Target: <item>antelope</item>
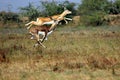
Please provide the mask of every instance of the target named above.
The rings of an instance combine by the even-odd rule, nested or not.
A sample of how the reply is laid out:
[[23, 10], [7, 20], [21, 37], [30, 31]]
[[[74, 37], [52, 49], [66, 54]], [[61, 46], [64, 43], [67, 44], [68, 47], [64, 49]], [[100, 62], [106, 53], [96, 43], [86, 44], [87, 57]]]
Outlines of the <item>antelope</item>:
[[[67, 14], [71, 14], [72, 12], [68, 10], [66, 10], [60, 14], [49, 17], [39, 17], [39, 18], [38, 17], [36, 21], [32, 21], [26, 24], [25, 24], [25, 26], [28, 26], [27, 29], [30, 29], [30, 28], [32, 25], [41, 26], [46, 24], [53, 24], [54, 23], [54, 20], [64, 20], [66, 22], [66, 24], [68, 23], [67, 20], [72, 20], [71, 18], [67, 18], [65, 17]], [[51, 19], [51, 18], [53, 18]], [[53, 20], [53, 19], [55, 19]]]
[[[50, 31], [51, 30], [49, 30], [51, 26], [41, 25], [43, 26], [36, 26], [32, 27], [29, 29], [29, 33], [32, 35], [31, 39], [34, 39], [34, 36], [37, 41], [38, 42], [34, 45], [35, 47], [39, 45], [39, 43], [42, 47], [47, 48], [42, 44], [44, 40], [47, 40], [47, 36], [52, 33], [55, 28]], [[54, 27], [58, 24], [59, 20], [58, 21], [54, 21]], [[38, 35], [43, 35], [43, 37], [44, 38], [40, 39], [40, 36]]]

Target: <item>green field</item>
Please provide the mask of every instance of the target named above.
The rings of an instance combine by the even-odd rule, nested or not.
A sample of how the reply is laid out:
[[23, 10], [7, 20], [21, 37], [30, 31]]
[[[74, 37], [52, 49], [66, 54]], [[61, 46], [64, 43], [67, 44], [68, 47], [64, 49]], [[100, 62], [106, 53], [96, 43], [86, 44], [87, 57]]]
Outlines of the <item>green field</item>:
[[57, 28], [49, 37], [48, 35], [48, 40], [43, 43], [47, 48], [43, 48], [40, 46], [36, 48], [32, 46], [36, 43], [35, 42], [34, 40], [30, 40], [30, 36], [25, 28], [1, 28], [0, 31], [0, 80], [120, 80], [120, 27], [114, 27], [110, 26], [102, 27], [70, 27], [66, 26], [62, 28]]

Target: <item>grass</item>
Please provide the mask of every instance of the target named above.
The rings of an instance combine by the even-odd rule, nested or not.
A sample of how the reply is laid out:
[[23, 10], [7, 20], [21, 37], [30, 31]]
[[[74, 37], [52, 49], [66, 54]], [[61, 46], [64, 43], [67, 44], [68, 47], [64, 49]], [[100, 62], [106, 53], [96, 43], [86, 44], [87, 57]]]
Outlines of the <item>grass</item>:
[[17, 28], [12, 29], [6, 28], [8, 29], [0, 29], [0, 66], [0, 79], [3, 80], [74, 80], [119, 80], [120, 70], [120, 63], [119, 58], [120, 60], [120, 55], [119, 49], [120, 51], [120, 27], [86, 27], [88, 28], [82, 27], [77, 27], [79, 28], [71, 27], [62, 27], [64, 28], [59, 28], [53, 33], [49, 36], [47, 41], [44, 42], [44, 45], [48, 47], [45, 49], [39, 46], [39, 47], [34, 48], [33, 46], [35, 42], [34, 40], [29, 40], [30, 36], [28, 34], [25, 29], [21, 28], [17, 29]]

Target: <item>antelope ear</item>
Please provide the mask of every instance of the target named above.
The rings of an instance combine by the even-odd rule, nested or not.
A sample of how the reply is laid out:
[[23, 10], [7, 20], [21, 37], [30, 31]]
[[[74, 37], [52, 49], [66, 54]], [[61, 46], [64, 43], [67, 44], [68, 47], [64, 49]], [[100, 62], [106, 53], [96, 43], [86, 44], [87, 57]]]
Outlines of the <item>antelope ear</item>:
[[68, 9], [64, 6], [66, 5], [62, 5], [62, 6], [64, 9], [64, 11]]
[[64, 5], [64, 11], [67, 10], [67, 9]]

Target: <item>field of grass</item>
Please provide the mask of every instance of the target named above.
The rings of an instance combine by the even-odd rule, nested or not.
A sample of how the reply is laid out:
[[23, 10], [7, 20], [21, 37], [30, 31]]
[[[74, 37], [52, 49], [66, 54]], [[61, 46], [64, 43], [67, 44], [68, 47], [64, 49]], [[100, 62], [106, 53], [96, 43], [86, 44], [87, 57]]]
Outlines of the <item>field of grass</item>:
[[6, 29], [2, 28], [0, 30], [0, 80], [120, 80], [120, 27], [76, 27], [78, 28], [72, 27], [64, 27], [62, 28], [57, 28], [57, 30], [52, 33], [48, 38], [48, 40], [43, 43], [47, 48], [45, 48], [45, 49], [40, 46], [36, 48], [32, 46], [36, 43], [35, 42], [34, 40], [30, 40], [30, 36], [26, 30], [27, 29], [21, 28], [15, 28], [11, 29], [7, 28]]

